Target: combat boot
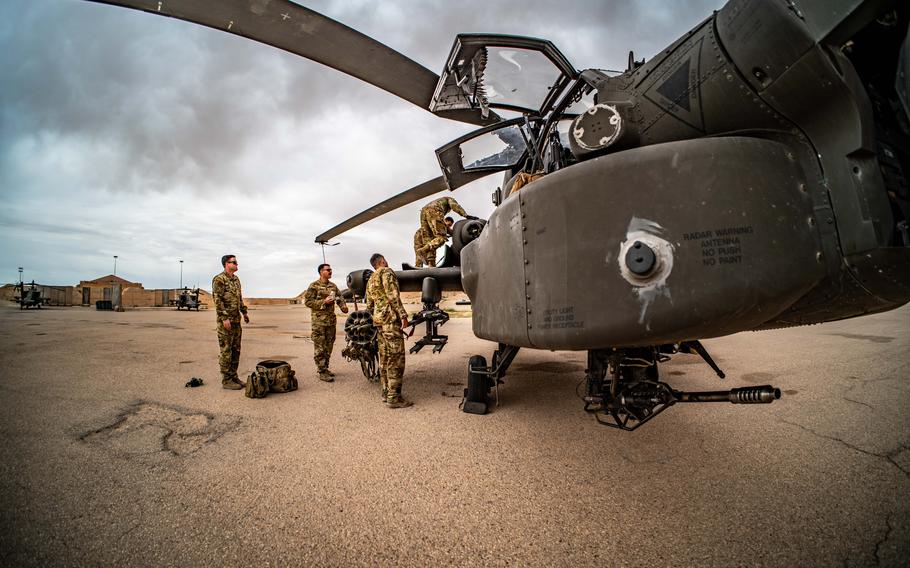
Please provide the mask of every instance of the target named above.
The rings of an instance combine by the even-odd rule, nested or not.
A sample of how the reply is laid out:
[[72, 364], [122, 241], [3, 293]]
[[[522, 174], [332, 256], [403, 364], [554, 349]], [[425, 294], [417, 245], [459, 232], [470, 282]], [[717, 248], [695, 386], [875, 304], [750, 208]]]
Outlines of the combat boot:
[[320, 381], [329, 382], [333, 382], [334, 378], [326, 371], [322, 371], [318, 372], [317, 377]]
[[412, 406], [414, 403], [399, 396], [398, 398], [391, 401], [386, 401], [386, 408], [403, 408]]
[[240, 390], [244, 388], [239, 382], [232, 379], [227, 381], [222, 381], [222, 388], [230, 390]]
[[335, 373], [327, 369], [326, 369], [325, 373], [329, 376], [334, 378], [336, 375]]

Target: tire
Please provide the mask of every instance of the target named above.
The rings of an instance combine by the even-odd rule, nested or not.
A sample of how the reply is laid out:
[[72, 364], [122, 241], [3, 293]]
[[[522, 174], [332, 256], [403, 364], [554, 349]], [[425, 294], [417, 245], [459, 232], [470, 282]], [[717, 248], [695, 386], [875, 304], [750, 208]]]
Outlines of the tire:
[[475, 355], [469, 358], [467, 387], [465, 397], [468, 402], [485, 402], [490, 388], [490, 382], [488, 376], [472, 372], [470, 368], [486, 367], [486, 360], [483, 356]]

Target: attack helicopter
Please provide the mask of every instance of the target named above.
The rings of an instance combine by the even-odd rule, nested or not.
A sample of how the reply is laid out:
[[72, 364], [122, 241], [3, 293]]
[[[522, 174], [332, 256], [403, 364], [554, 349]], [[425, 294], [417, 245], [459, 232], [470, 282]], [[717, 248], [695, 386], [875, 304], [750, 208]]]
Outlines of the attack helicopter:
[[188, 289], [188, 287], [184, 287], [173, 302], [178, 311], [185, 308], [188, 311], [195, 309], [198, 313], [200, 306], [200, 299], [199, 301], [200, 292], [199, 288]]
[[[474, 335], [499, 344], [489, 363], [480, 354], [470, 358], [463, 410], [482, 414], [520, 348], [587, 351], [585, 407], [604, 425], [632, 431], [678, 402], [770, 403], [781, 396], [771, 385], [707, 392], [681, 392], [660, 379], [658, 366], [676, 353], [697, 353], [724, 378], [699, 340], [750, 330], [763, 330], [839, 320], [893, 309], [910, 301], [910, 191], [905, 173], [910, 166], [910, 52], [907, 35], [910, 6], [887, 0], [732, 0], [647, 62], [630, 53], [625, 71], [577, 70], [549, 40], [486, 34], [459, 34], [439, 75], [365, 35], [290, 1], [105, 1], [186, 20], [259, 41], [322, 63], [381, 88], [436, 115], [481, 127], [435, 150], [442, 175], [398, 194], [315, 237], [321, 243], [391, 210], [498, 172], [504, 176], [488, 219], [459, 221], [444, 266], [396, 272], [403, 290], [422, 291], [428, 345], [439, 339], [434, 318], [442, 290], [464, 290], [472, 301]], [[348, 287], [361, 295], [370, 271], [357, 271], [348, 276]]]
[[20, 310], [35, 307], [41, 309], [47, 299], [42, 297], [41, 289], [36, 284], [34, 280], [30, 284], [20, 281], [14, 288], [15, 291], [19, 292], [19, 296], [13, 299], [19, 303]]

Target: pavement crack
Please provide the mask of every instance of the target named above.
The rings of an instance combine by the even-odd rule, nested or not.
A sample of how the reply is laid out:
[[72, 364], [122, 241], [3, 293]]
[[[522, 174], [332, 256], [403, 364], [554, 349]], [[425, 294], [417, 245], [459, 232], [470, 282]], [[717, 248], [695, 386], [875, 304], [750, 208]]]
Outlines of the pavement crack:
[[897, 462], [894, 458], [901, 453], [905, 451], [910, 450], [910, 446], [904, 444], [893, 450], [887, 453], [884, 457], [896, 467], [903, 472], [910, 478], [910, 472]]
[[870, 409], [874, 410], [874, 407], [866, 403], [856, 400], [850, 398], [846, 396], [841, 397], [846, 401], [850, 402], [864, 406]]
[[157, 455], [180, 458], [187, 456], [214, 442], [227, 432], [237, 428], [241, 419], [234, 417], [216, 416], [204, 411], [197, 411], [150, 401], [138, 401], [119, 412], [110, 422], [81, 433], [77, 436], [81, 441], [105, 448], [125, 457], [150, 459]]
[[894, 466], [906, 476], [910, 479], [910, 473], [895, 461], [894, 457], [909, 448], [906, 444], [902, 444], [897, 448], [885, 454], [876, 453], [859, 447], [835, 436], [825, 435], [803, 425], [798, 423], [779, 418], [781, 422], [797, 427], [811, 434], [821, 438], [837, 442], [848, 448], [860, 453], [870, 456], [880, 458]]
[[130, 527], [121, 533], [117, 538], [118, 540], [122, 539], [137, 529], [141, 524], [141, 522], [136, 522]]
[[891, 535], [894, 529], [891, 523], [891, 513], [886, 518], [887, 529], [883, 537], [876, 543], [875, 550], [875, 556], [878, 567], [882, 565], [881, 551], [881, 547], [887, 542]]

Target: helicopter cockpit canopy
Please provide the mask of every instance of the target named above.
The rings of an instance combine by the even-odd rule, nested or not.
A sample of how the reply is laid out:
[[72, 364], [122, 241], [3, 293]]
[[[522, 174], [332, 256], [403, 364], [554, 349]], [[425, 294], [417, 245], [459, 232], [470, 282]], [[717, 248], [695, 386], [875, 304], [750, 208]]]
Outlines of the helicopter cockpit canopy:
[[434, 112], [461, 109], [481, 109], [485, 118], [491, 108], [496, 108], [540, 115], [547, 109], [578, 74], [571, 64], [551, 42], [529, 37], [483, 34], [459, 34], [456, 39], [431, 101], [430, 110]]
[[528, 129], [530, 122], [521, 117], [486, 127], [459, 138], [443, 146], [436, 151], [440, 166], [449, 189], [452, 190], [492, 173], [514, 168], [524, 160], [528, 152], [530, 135]]
[[479, 34], [459, 34], [456, 39], [431, 101], [430, 108], [433, 112], [479, 108], [484, 118], [491, 114], [490, 109], [520, 112], [523, 116], [477, 130], [440, 148], [436, 152], [448, 189], [452, 190], [494, 172], [514, 169], [525, 161], [535, 145], [535, 131], [570, 88], [574, 91], [579, 74], [557, 48], [549, 41], [517, 36]]

